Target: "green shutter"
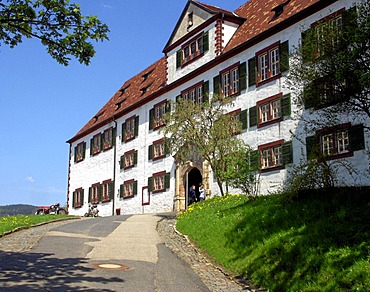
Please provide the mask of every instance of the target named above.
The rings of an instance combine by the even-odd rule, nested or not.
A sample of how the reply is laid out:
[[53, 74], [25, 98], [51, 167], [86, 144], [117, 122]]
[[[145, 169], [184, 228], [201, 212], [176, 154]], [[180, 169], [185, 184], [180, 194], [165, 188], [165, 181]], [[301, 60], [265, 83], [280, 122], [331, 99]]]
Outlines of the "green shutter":
[[91, 202], [92, 192], [92, 187], [89, 187], [88, 201], [89, 204]]
[[176, 68], [180, 68], [182, 65], [182, 49], [181, 49], [177, 51], [176, 54]]
[[259, 151], [257, 150], [255, 150], [251, 152], [250, 159], [250, 163], [251, 169], [256, 170], [258, 170], [260, 168], [259, 155]]
[[318, 141], [317, 136], [313, 135], [315, 136], [310, 136], [306, 137], [306, 147], [307, 159], [310, 160], [316, 158], [319, 150], [319, 145]]
[[120, 158], [120, 169], [123, 169], [124, 167], [124, 156], [123, 154]]
[[252, 127], [257, 125], [257, 106], [256, 106], [249, 108], [249, 126]]
[[349, 150], [352, 151], [356, 151], [365, 149], [364, 133], [364, 129], [362, 124], [360, 124], [358, 125], [353, 126], [348, 130], [349, 136]]
[[217, 97], [220, 95], [220, 85], [221, 87], [220, 79], [220, 75], [218, 75], [213, 78], [213, 95]]
[[302, 32], [302, 42], [301, 47], [302, 59], [303, 63], [309, 62], [310, 61], [314, 61], [315, 57], [316, 46], [315, 43], [315, 31], [314, 27]]
[[100, 133], [100, 141], [101, 139], [100, 147], [100, 151], [102, 151], [104, 147], [104, 142], [103, 144], [104, 140], [104, 135]]
[[149, 130], [152, 130], [154, 125], [154, 108], [152, 108], [149, 112]]
[[138, 185], [137, 181], [134, 181], [133, 184], [133, 195], [137, 195], [137, 191]]
[[126, 123], [124, 122], [122, 125], [122, 133], [121, 142], [125, 142], [126, 127]]
[[293, 154], [292, 141], [288, 141], [284, 143], [283, 142], [282, 148], [283, 162], [284, 164], [288, 164], [293, 162]]
[[169, 189], [170, 187], [170, 173], [166, 173], [165, 176], [164, 183], [165, 181], [165, 189]]
[[282, 117], [286, 116], [290, 116], [291, 112], [291, 98], [290, 94], [285, 94], [287, 95], [283, 95], [280, 100], [281, 106]]
[[248, 125], [247, 113], [248, 111], [247, 109], [242, 111], [241, 111], [239, 115], [239, 119], [242, 124], [242, 129], [247, 129]]
[[101, 183], [98, 187], [98, 198], [100, 203], [102, 200], [102, 193], [103, 189], [102, 191], [102, 186]]
[[203, 36], [203, 52], [205, 52], [209, 50], [209, 35], [208, 31], [204, 33]]
[[138, 156], [138, 152], [136, 149], [133, 154], [133, 165], [136, 166], [137, 164]]
[[85, 157], [86, 147], [86, 142], [83, 142], [83, 149], [82, 158], [84, 161]]
[[149, 177], [148, 180], [148, 190], [150, 193], [153, 189], [153, 177]]
[[114, 197], [114, 181], [111, 181], [109, 184], [108, 188], [109, 190], [109, 199], [113, 199]]
[[123, 198], [124, 196], [124, 186], [122, 183], [120, 186], [120, 198]]
[[313, 95], [313, 83], [311, 83], [306, 85], [305, 85], [303, 89], [303, 97], [304, 105], [305, 109], [313, 108], [315, 105], [315, 99]]
[[248, 60], [248, 85], [250, 86], [255, 85], [257, 81], [256, 70], [256, 57], [254, 57]]
[[165, 140], [164, 142], [165, 152], [166, 156], [168, 154], [170, 154], [170, 146], [168, 141], [170, 140]]
[[112, 128], [112, 141], [111, 142], [112, 146], [115, 146], [116, 142], [116, 132], [117, 134], [116, 128]]
[[74, 161], [76, 164], [77, 160], [77, 145], [74, 149]]
[[81, 206], [85, 205], [84, 204], [84, 189], [82, 189], [81, 192]]
[[182, 97], [182, 95], [178, 95], [177, 97], [176, 95], [176, 103], [179, 102], [179, 101]]
[[94, 138], [90, 139], [90, 156], [94, 155], [93, 154], [93, 139]]
[[153, 156], [153, 145], [149, 145], [148, 150], [148, 160], [152, 160]]
[[207, 81], [203, 83], [202, 90], [203, 99], [202, 102], [204, 103], [208, 103], [209, 101], [209, 81]]
[[245, 90], [247, 86], [246, 83], [246, 62], [244, 62], [240, 64], [238, 69], [239, 71], [239, 91]]
[[289, 70], [289, 45], [288, 41], [284, 41], [286, 42], [281, 43], [279, 47], [280, 59], [280, 72], [285, 72]]
[[73, 192], [72, 199], [72, 208], [76, 207], [75, 206], [75, 202], [76, 192]]
[[134, 127], [135, 125], [134, 134], [136, 138], [138, 136], [139, 126], [139, 116], [136, 116], [135, 119], [135, 123]]

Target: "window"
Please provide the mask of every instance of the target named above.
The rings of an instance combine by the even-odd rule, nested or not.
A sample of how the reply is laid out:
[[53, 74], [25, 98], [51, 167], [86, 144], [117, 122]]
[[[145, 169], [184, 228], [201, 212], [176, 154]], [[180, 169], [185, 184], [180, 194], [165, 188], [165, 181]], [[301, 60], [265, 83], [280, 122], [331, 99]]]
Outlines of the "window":
[[236, 122], [231, 125], [231, 132], [235, 135], [237, 135], [241, 133], [241, 129], [242, 130], [247, 128], [247, 110], [240, 111], [242, 110], [238, 109], [236, 110], [228, 113], [229, 118], [234, 121]]
[[169, 151], [168, 150], [165, 144], [165, 140], [163, 139], [159, 139], [161, 140], [154, 141], [152, 145], [149, 146], [149, 151], [148, 156], [149, 154], [149, 160], [158, 160], [156, 159], [164, 158]]
[[154, 106], [154, 108], [149, 111], [149, 129], [153, 129], [155, 130], [160, 127], [165, 125], [165, 114], [169, 109], [169, 105], [168, 107], [167, 101], [162, 101], [164, 102], [159, 103]]
[[277, 45], [257, 55], [258, 61], [258, 74], [257, 72], [258, 83], [262, 82], [268, 79], [276, 76], [280, 74], [280, 65], [279, 60], [280, 62], [279, 51], [279, 46]]
[[186, 89], [187, 90], [182, 91], [181, 95], [176, 98], [177, 101], [180, 98], [187, 100], [193, 101], [195, 104], [200, 105], [203, 103], [208, 101], [209, 87], [209, 83], [208, 81], [204, 82], [203, 81], [191, 87]]
[[125, 123], [122, 124], [122, 142], [127, 142], [131, 140], [132, 140], [138, 136], [139, 118], [139, 116], [133, 116], [133, 117], [126, 119]]
[[130, 150], [132, 151], [125, 152], [121, 157], [120, 165], [121, 169], [126, 169], [131, 168], [137, 165], [137, 155], [138, 151], [136, 150]]
[[291, 113], [291, 101], [290, 94], [282, 95], [282, 93], [278, 94], [270, 97], [263, 100], [259, 101], [255, 107], [250, 108], [250, 112], [249, 119], [251, 127], [256, 125], [259, 127], [261, 127], [282, 121], [284, 116], [289, 116]]
[[82, 142], [76, 145], [75, 150], [74, 161], [77, 162], [83, 161], [85, 158], [86, 147], [86, 143], [84, 142]]
[[312, 159], [317, 157], [318, 155], [322, 155], [328, 159], [333, 159], [346, 157], [353, 156], [353, 152], [364, 149], [364, 133], [362, 124], [353, 126], [349, 123], [344, 124], [317, 131], [316, 135], [307, 137], [306, 140], [306, 145], [307, 155], [308, 159]]
[[133, 178], [132, 180], [125, 181], [124, 183], [120, 185], [120, 197], [124, 199], [134, 197], [136, 194], [137, 196], [137, 180], [136, 182]]
[[102, 202], [106, 202], [111, 200], [114, 194], [113, 195], [114, 189], [113, 190], [114, 185], [114, 182], [110, 180], [107, 180], [102, 183]]
[[98, 204], [101, 199], [102, 192], [101, 194], [102, 189], [100, 183], [95, 183], [97, 184], [93, 184], [89, 189], [89, 202], [93, 204]]
[[288, 40], [282, 43], [278, 42], [273, 44], [266, 48], [257, 52], [254, 57], [248, 60], [248, 82], [250, 86], [257, 84], [257, 86], [261, 85], [265, 83], [280, 77], [282, 73], [289, 69], [289, 47]]
[[209, 45], [208, 32], [205, 32], [205, 33], [198, 35], [183, 45], [181, 49], [177, 51], [177, 58], [176, 67], [179, 68], [202, 56], [209, 48]]
[[103, 149], [106, 150], [111, 149], [113, 146], [114, 138], [113, 131], [114, 133], [113, 128], [108, 128], [110, 129], [106, 129], [103, 134]]
[[163, 172], [161, 172], [153, 174], [153, 176], [148, 179], [148, 187], [150, 192], [162, 192], [169, 188], [170, 184], [170, 173], [166, 173], [165, 171]]
[[281, 140], [262, 145], [258, 147], [259, 154], [260, 158], [260, 167], [262, 172], [273, 170], [281, 169], [285, 167], [285, 164], [292, 162], [292, 145], [291, 141], [284, 142], [284, 140]]
[[90, 141], [90, 155], [95, 155], [101, 152], [102, 148], [102, 137], [101, 133], [98, 134], [93, 136], [93, 137]]
[[82, 188], [78, 188], [73, 192], [73, 196], [72, 207], [74, 208], [78, 208], [82, 207], [84, 200], [84, 190]]
[[240, 94], [241, 91], [246, 89], [246, 64], [245, 62], [241, 64], [237, 63], [221, 71], [219, 75], [215, 76], [213, 81], [214, 83], [214, 95], [230, 96]]

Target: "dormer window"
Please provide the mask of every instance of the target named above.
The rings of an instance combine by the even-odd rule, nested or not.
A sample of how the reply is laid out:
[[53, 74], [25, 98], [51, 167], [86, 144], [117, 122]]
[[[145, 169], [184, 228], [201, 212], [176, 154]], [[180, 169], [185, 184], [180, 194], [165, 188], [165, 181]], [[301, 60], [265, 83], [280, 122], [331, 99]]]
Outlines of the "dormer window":
[[150, 83], [149, 85], [144, 87], [140, 89], [142, 93], [142, 95], [146, 93], [151, 85]]
[[117, 110], [122, 107], [123, 103], [127, 100], [126, 99], [125, 97], [124, 99], [116, 103], [117, 108], [115, 109]]
[[276, 17], [280, 16], [283, 12], [286, 6], [290, 1], [291, 0], [288, 0], [283, 3], [278, 5], [271, 10], [271, 11], [275, 12], [274, 18], [275, 17]]
[[127, 84], [129, 85], [125, 86], [118, 91], [122, 94], [119, 95], [121, 96], [126, 93], [127, 89], [129, 88], [131, 84]]
[[150, 71], [142, 75], [143, 81], [142, 82], [146, 81], [150, 75], [153, 71], [154, 70], [150, 70]]
[[209, 49], [209, 41], [208, 32], [205, 32], [205, 33], [198, 35], [183, 45], [181, 49], [177, 51], [177, 60], [176, 64], [177, 68], [178, 68], [182, 67], [200, 57]]

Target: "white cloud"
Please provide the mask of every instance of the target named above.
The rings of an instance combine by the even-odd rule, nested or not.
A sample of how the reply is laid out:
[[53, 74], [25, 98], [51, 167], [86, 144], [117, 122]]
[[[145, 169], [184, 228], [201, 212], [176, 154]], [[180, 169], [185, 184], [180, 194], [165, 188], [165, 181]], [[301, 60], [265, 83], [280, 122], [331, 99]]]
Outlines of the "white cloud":
[[36, 182], [35, 181], [35, 179], [31, 176], [27, 176], [25, 179], [25, 181], [32, 183]]
[[114, 7], [112, 6], [107, 4], [103, 4], [103, 8], [111, 9]]

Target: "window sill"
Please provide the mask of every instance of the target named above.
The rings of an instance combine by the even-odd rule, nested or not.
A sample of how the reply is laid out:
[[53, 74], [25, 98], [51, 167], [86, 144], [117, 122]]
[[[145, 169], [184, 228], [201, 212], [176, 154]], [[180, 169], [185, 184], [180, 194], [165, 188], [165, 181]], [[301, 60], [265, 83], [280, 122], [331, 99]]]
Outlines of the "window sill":
[[164, 192], [167, 190], [165, 189], [161, 189], [159, 190], [154, 190], [152, 191], [153, 195], [155, 193], [159, 193]]
[[262, 81], [257, 81], [256, 87], [258, 87], [268, 83], [274, 80], [281, 78], [282, 74], [280, 72], [279, 74], [272, 77], [270, 77]]
[[344, 158], [353, 157], [354, 155], [353, 151], [349, 151], [349, 152], [337, 154], [334, 154], [330, 156], [325, 156], [326, 160], [333, 160], [340, 159]]
[[264, 122], [260, 122], [257, 124], [257, 128], [263, 128], [263, 127], [278, 123], [282, 121], [283, 121], [283, 117], [279, 117], [279, 118], [272, 120], [271, 120]]
[[124, 199], [129, 199], [134, 197], [134, 195], [130, 195], [128, 196], [124, 196], [123, 199], [126, 200]]
[[167, 157], [165, 156], [167, 155], [160, 155], [162, 156], [154, 157], [151, 159], [154, 161], [159, 160]]
[[180, 68], [182, 69], [183, 68], [195, 61], [201, 58], [204, 54], [204, 52], [198, 54], [192, 58], [189, 58], [189, 60], [183, 60], [183, 62]]
[[279, 166], [274, 166], [266, 168], [262, 168], [258, 171], [261, 173], [265, 173], [269, 172], [276, 171], [280, 170], [285, 169], [285, 165], [277, 165]]

